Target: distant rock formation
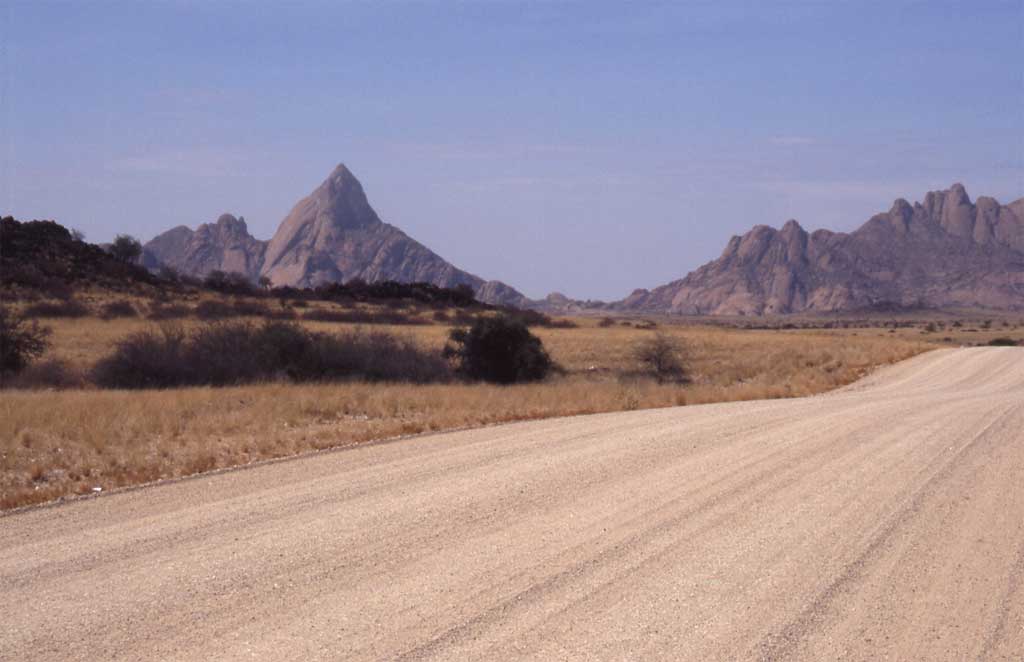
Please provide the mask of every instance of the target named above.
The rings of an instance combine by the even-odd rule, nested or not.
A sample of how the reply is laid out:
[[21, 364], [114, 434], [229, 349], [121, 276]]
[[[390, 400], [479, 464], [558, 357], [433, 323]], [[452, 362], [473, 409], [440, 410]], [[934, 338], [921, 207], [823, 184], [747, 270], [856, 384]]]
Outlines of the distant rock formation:
[[194, 231], [184, 226], [178, 226], [154, 238], [144, 246], [145, 262], [151, 264], [151, 258], [184, 274], [202, 277], [215, 270], [239, 273], [255, 280], [260, 273], [267, 244], [250, 236], [244, 218], [237, 218], [230, 214], [222, 214], [215, 223], [202, 224]]
[[613, 306], [619, 310], [718, 315], [754, 315], [865, 309], [875, 307], [940, 307], [963, 306], [1014, 309], [1024, 308], [1024, 198], [1004, 206], [990, 197], [981, 197], [973, 204], [963, 186], [955, 183], [949, 190], [929, 192], [922, 203], [909, 204], [905, 199], [896, 200], [889, 212], [876, 215], [857, 230], [849, 234], [819, 230], [809, 234], [793, 219], [778, 230], [760, 224], [741, 237], [732, 237], [720, 257], [678, 280], [649, 291], [639, 289]]
[[319, 187], [295, 205], [269, 242], [259, 241], [250, 236], [243, 221], [226, 214], [214, 224], [201, 225], [195, 232], [183, 226], [167, 231], [146, 244], [145, 249], [153, 258], [186, 274], [202, 276], [213, 270], [242, 273], [254, 280], [262, 275], [268, 277], [275, 286], [311, 287], [324, 283], [361, 279], [370, 282], [389, 280], [404, 282], [428, 282], [443, 287], [470, 285], [482, 302], [518, 306], [526, 302], [525, 296], [500, 281], [487, 281], [457, 268], [397, 228], [380, 220], [368, 201], [360, 183], [344, 165], [339, 165]]

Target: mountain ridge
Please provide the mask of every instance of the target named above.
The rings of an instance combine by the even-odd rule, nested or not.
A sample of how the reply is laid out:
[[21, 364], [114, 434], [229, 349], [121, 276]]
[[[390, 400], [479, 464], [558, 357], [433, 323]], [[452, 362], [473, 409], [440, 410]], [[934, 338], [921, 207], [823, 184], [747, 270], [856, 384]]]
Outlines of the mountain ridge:
[[274, 286], [312, 287], [322, 284], [360, 279], [369, 282], [392, 280], [403, 282], [427, 282], [441, 287], [470, 286], [481, 301], [491, 304], [521, 306], [527, 302], [526, 297], [501, 281], [488, 281], [454, 266], [395, 226], [381, 220], [370, 204], [360, 183], [344, 164], [339, 164], [315, 190], [297, 202], [269, 240], [264, 241], [251, 237], [243, 219], [225, 213], [214, 223], [201, 224], [194, 231], [180, 225], [153, 238], [144, 247], [147, 263], [158, 262], [190, 275], [202, 277], [214, 270], [240, 273], [253, 280], [266, 276]]
[[728, 240], [720, 256], [675, 280], [651, 289], [638, 289], [617, 302], [577, 301], [558, 293], [533, 301], [501, 281], [488, 281], [457, 268], [395, 226], [381, 220], [371, 206], [359, 181], [343, 163], [319, 186], [295, 204], [269, 241], [252, 238], [243, 219], [226, 214], [193, 230], [179, 225], [146, 243], [147, 263], [157, 261], [198, 277], [212, 270], [236, 271], [253, 280], [265, 275], [275, 285], [306, 287], [346, 280], [428, 282], [444, 287], [469, 285], [481, 301], [558, 313], [608, 311], [702, 315], [762, 315], [875, 309], [971, 307], [1024, 310], [1024, 197], [1004, 205], [985, 195], [972, 202], [963, 184], [928, 192], [919, 203], [897, 198], [888, 211], [876, 214], [849, 233], [818, 229], [809, 232], [793, 218], [778, 228], [760, 224]]
[[809, 233], [795, 220], [788, 221], [779, 229], [759, 224], [743, 235], [730, 238], [720, 257], [699, 267], [682, 278], [650, 290], [638, 290], [610, 306], [618, 310], [713, 315], [754, 315], [853, 310], [885, 305], [942, 307], [961, 306], [1013, 309], [1024, 307], [1024, 198], [1002, 206], [993, 198], [982, 196], [972, 204], [964, 186], [958, 183], [945, 190], [928, 192], [923, 201], [912, 205], [902, 198], [896, 200], [888, 212], [876, 214], [850, 233], [820, 229]]

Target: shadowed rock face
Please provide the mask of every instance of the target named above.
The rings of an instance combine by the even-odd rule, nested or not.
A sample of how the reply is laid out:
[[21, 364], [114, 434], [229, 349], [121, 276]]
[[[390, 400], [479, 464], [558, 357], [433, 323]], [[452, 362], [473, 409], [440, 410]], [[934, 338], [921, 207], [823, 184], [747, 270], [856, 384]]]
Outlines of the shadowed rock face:
[[976, 306], [1007, 309], [1024, 308], [1024, 198], [1003, 207], [992, 198], [982, 197], [972, 204], [963, 186], [955, 183], [949, 190], [927, 193], [923, 202], [912, 205], [900, 198], [887, 213], [876, 215], [851, 234], [820, 230], [809, 234], [795, 221], [788, 221], [781, 230], [758, 225], [742, 237], [732, 237], [720, 257], [683, 278], [650, 291], [638, 290], [615, 306], [620, 309], [695, 314], [752, 315], [814, 311], [850, 310], [878, 306]]
[[[359, 182], [344, 165], [339, 165], [318, 188], [295, 205], [269, 242], [261, 242], [248, 235], [243, 222], [226, 215], [213, 226], [202, 226], [194, 232], [184, 227], [172, 229], [148, 243], [145, 248], [162, 262], [189, 274], [202, 275], [214, 269], [244, 273], [251, 278], [267, 276], [275, 286], [307, 287], [325, 283], [360, 279], [370, 282], [389, 280], [404, 282], [429, 282], [444, 288], [464, 284], [472, 287], [481, 301], [498, 304], [521, 305], [527, 300], [518, 291], [498, 281], [487, 281], [458, 269], [399, 229], [382, 221], [371, 207]], [[234, 220], [233, 232], [219, 230], [225, 217]]]

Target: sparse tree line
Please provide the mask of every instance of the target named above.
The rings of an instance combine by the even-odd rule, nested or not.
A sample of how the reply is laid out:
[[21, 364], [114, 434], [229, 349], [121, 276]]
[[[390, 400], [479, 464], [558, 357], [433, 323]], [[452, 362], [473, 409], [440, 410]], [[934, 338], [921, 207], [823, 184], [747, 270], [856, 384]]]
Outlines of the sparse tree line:
[[38, 381], [54, 386], [91, 384], [103, 388], [166, 388], [190, 386], [225, 386], [265, 381], [322, 382], [344, 380], [438, 383], [458, 380], [509, 383], [542, 380], [558, 369], [539, 340], [522, 321], [501, 314], [477, 319], [471, 327], [454, 329], [443, 352], [429, 351], [408, 340], [380, 331], [358, 329], [335, 333], [316, 332], [289, 321], [223, 321], [190, 328], [170, 323], [130, 335], [116, 344], [112, 353], [98, 361], [85, 375], [68, 375], [69, 368], [55, 360], [36, 363], [49, 347], [50, 329], [0, 306], [0, 374], [5, 386], [33, 385]]
[[[265, 381], [320, 382], [347, 380], [430, 383], [460, 381], [510, 384], [543, 380], [561, 370], [523, 320], [501, 313], [477, 318], [470, 326], [453, 328], [442, 352], [431, 351], [389, 333], [358, 328], [338, 333], [315, 332], [289, 320], [223, 321], [187, 328], [171, 322], [131, 335], [118, 342], [111, 353], [80, 375], [57, 359], [39, 361], [49, 347], [50, 329], [0, 306], [0, 378], [5, 386], [87, 386], [128, 389], [197, 386], [226, 386]], [[683, 348], [676, 339], [659, 333], [635, 347], [635, 357], [643, 372], [661, 382], [687, 382]]]

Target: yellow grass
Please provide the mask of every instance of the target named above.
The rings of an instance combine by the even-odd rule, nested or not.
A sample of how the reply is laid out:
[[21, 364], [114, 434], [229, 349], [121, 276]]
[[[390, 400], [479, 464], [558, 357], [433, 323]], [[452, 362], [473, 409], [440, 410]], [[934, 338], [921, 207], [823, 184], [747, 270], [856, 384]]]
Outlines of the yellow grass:
[[[12, 508], [100, 488], [104, 490], [314, 450], [404, 435], [555, 416], [724, 401], [809, 395], [847, 384], [877, 365], [901, 360], [933, 346], [912, 338], [882, 334], [821, 331], [755, 331], [663, 324], [659, 329], [682, 340], [689, 349], [690, 385], [663, 385], [634, 375], [633, 348], [653, 332], [619, 325], [600, 329], [594, 320], [583, 320], [581, 328], [536, 330], [555, 359], [568, 374], [540, 384], [507, 387], [457, 384], [425, 386], [353, 383], [322, 385], [270, 384], [218, 389], [200, 388], [139, 392], [88, 390], [58, 391], [4, 391], [0, 397], [0, 508]], [[116, 339], [151, 324], [143, 321], [104, 321], [89, 319], [53, 322], [55, 346], [52, 353], [85, 367], [110, 350]], [[413, 335], [423, 345], [441, 347], [449, 328], [438, 326], [389, 328], [396, 333]], [[338, 330], [343, 325], [311, 323], [313, 328]]]

